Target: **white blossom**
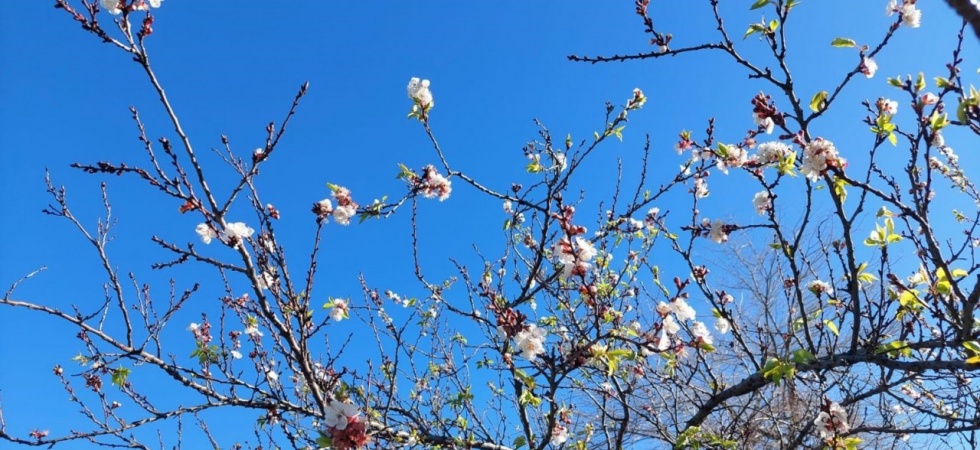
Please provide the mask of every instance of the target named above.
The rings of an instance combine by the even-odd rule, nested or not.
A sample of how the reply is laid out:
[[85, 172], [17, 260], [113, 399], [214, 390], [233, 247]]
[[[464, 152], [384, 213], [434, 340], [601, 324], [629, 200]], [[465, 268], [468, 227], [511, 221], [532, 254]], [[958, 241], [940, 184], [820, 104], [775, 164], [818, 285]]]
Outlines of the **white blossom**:
[[544, 346], [544, 341], [548, 331], [531, 324], [528, 329], [518, 332], [514, 339], [516, 345], [525, 359], [533, 360], [545, 351]]
[[356, 213], [356, 209], [350, 205], [345, 206], [338, 206], [333, 212], [333, 217], [336, 223], [344, 226], [349, 225], [351, 219]]
[[428, 79], [420, 80], [417, 76], [410, 79], [407, 87], [408, 97], [415, 101], [422, 109], [434, 107], [434, 102], [431, 91], [429, 90], [430, 82]]
[[884, 98], [880, 98], [878, 102], [879, 107], [881, 111], [888, 114], [893, 115], [897, 114], [898, 102], [896, 101]]
[[918, 28], [921, 23], [921, 11], [916, 8], [914, 3], [909, 3], [907, 0], [900, 9], [902, 24], [910, 28]]
[[209, 244], [217, 235], [214, 231], [207, 223], [202, 223], [196, 226], [195, 232], [197, 233], [204, 244]]
[[729, 321], [723, 317], [717, 317], [715, 325], [715, 329], [721, 334], [726, 334], [731, 330], [731, 325]]
[[756, 157], [759, 164], [774, 164], [779, 162], [784, 157], [793, 152], [787, 144], [781, 142], [776, 141], [772, 142], [766, 142], [759, 145], [758, 148]]
[[771, 117], [765, 116], [758, 113], [753, 113], [753, 119], [755, 124], [759, 126], [764, 128], [767, 134], [772, 134], [775, 124]]
[[821, 411], [818, 415], [814, 422], [815, 427], [821, 439], [827, 440], [839, 435], [846, 433], [850, 430], [848, 422], [848, 416], [846, 411], [837, 402], [832, 402], [827, 411]]
[[663, 318], [662, 329], [665, 332], [669, 335], [674, 335], [680, 330], [680, 326], [677, 322], [672, 315], [668, 315]]
[[251, 337], [256, 339], [262, 337], [264, 334], [259, 330], [257, 326], [251, 325], [247, 327], [246, 327], [244, 331], [245, 334]]
[[359, 410], [355, 405], [334, 400], [330, 400], [326, 408], [325, 415], [323, 422], [328, 427], [337, 430], [345, 430], [351, 419], [359, 415]]
[[564, 444], [569, 438], [569, 430], [564, 426], [560, 424], [556, 424], [552, 432], [551, 444], [557, 446]]
[[696, 317], [696, 312], [683, 298], [678, 297], [671, 301], [670, 306], [671, 311], [676, 315], [677, 319], [681, 321], [692, 320]]
[[833, 295], [834, 291], [833, 287], [828, 283], [824, 281], [819, 280], [815, 280], [807, 283], [807, 289], [817, 295], [824, 294], [829, 296]]
[[726, 231], [726, 224], [722, 221], [716, 218], [711, 224], [710, 228], [709, 237], [714, 243], [721, 244], [727, 242], [729, 237]]
[[771, 198], [768, 191], [761, 191], [756, 193], [752, 201], [757, 214], [761, 215], [765, 215], [768, 211], [772, 209], [772, 203]]
[[349, 307], [346, 301], [342, 299], [334, 299], [332, 303], [330, 308], [329, 315], [332, 319], [336, 321], [340, 321], [347, 317], [348, 317], [348, 313]]
[[270, 385], [274, 385], [273, 386], [278, 384], [279, 374], [271, 367], [266, 370], [265, 374], [268, 381]]
[[876, 72], [878, 68], [878, 66], [874, 59], [865, 56], [860, 67], [861, 72], [868, 78], [872, 78]]
[[827, 172], [830, 167], [835, 167], [842, 170], [846, 165], [846, 160], [839, 157], [838, 151], [832, 142], [821, 138], [817, 138], [807, 144], [804, 151], [804, 157], [801, 168], [803, 174], [812, 181], [816, 181]]
[[707, 327], [704, 323], [699, 321], [695, 321], [691, 328], [691, 332], [695, 338], [699, 339], [702, 343], [710, 345], [713, 343], [713, 339]]
[[123, 10], [120, 8], [121, 0], [100, 0], [100, 4], [102, 8], [114, 15], [120, 14]]
[[243, 240], [250, 237], [254, 234], [255, 230], [241, 222], [237, 222], [233, 223], [228, 223], [225, 228], [224, 235], [229, 239]]

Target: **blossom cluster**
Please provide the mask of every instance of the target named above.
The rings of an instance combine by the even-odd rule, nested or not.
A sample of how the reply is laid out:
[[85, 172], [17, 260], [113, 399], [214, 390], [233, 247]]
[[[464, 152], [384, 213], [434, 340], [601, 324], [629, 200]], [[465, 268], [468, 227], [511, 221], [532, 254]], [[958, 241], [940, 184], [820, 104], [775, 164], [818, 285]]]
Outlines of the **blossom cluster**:
[[547, 336], [547, 330], [538, 327], [534, 324], [530, 324], [523, 330], [517, 333], [514, 337], [515, 344], [521, 353], [522, 357], [529, 360], [533, 360], [539, 355], [545, 352], [544, 346], [544, 342]]
[[429, 88], [430, 84], [430, 80], [412, 77], [407, 86], [407, 93], [409, 98], [413, 100], [413, 107], [408, 117], [417, 117], [421, 120], [425, 118], [428, 112], [434, 105], [434, 101], [432, 93]]
[[445, 177], [432, 165], [428, 165], [424, 170], [423, 177], [417, 181], [417, 186], [421, 194], [426, 198], [437, 198], [441, 201], [446, 200], [450, 195], [452, 190], [450, 181]]
[[101, 7], [113, 15], [117, 15], [121, 13], [125, 10], [132, 11], [140, 10], [147, 11], [150, 7], [157, 8], [161, 6], [163, 0], [135, 0], [128, 4], [126, 0], [100, 0]]
[[249, 238], [254, 234], [255, 230], [241, 222], [227, 223], [222, 233], [217, 233], [212, 226], [207, 223], [202, 223], [196, 226], [195, 231], [198, 235], [204, 244], [210, 244], [215, 237], [231, 245], [237, 245]]
[[845, 159], [840, 157], [838, 151], [832, 142], [818, 137], [805, 146], [801, 171], [806, 177], [812, 181], [816, 181], [827, 173], [830, 168], [835, 168], [841, 170], [846, 167], [847, 163]]
[[837, 403], [828, 401], [822, 408], [822, 410], [814, 421], [815, 427], [821, 439], [828, 440], [848, 432], [850, 429], [847, 411]]
[[554, 252], [556, 260], [562, 265], [562, 277], [566, 278], [573, 275], [584, 275], [591, 266], [590, 261], [597, 255], [597, 251], [594, 246], [590, 241], [579, 236], [577, 236], [570, 240], [566, 237], [562, 239], [554, 245]]
[[332, 399], [326, 406], [325, 416], [323, 422], [332, 439], [332, 448], [340, 450], [350, 450], [360, 448], [369, 442], [367, 431], [366, 422], [360, 417], [360, 413], [356, 405]]
[[346, 187], [331, 185], [332, 195], [337, 204], [335, 208], [330, 199], [324, 199], [318, 202], [313, 205], [312, 212], [317, 215], [318, 221], [322, 221], [331, 216], [332, 216], [335, 222], [341, 225], [349, 225], [351, 219], [357, 212], [358, 204], [352, 198], [350, 192]]
[[891, 17], [895, 12], [899, 13], [903, 25], [912, 28], [918, 28], [921, 23], [921, 11], [916, 8], [915, 5], [916, 0], [903, 0], [900, 7], [897, 0], [890, 0], [886, 7], [886, 14]]

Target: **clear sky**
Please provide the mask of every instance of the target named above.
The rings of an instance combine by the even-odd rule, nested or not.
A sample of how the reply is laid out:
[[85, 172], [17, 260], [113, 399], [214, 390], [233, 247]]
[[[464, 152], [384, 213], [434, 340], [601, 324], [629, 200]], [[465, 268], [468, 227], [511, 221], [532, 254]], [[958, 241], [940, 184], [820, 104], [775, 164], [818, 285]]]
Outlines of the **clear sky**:
[[[750, 99], [763, 87], [719, 54], [686, 55], [654, 61], [593, 65], [566, 61], [567, 54], [633, 53], [651, 49], [629, 1], [217, 2], [166, 0], [156, 14], [155, 33], [148, 39], [152, 61], [216, 185], [230, 174], [206, 149], [219, 147], [222, 133], [244, 157], [263, 144], [265, 124], [282, 119], [296, 90], [307, 80], [311, 88], [273, 161], [264, 168], [258, 185], [283, 214], [279, 238], [301, 265], [315, 225], [309, 204], [329, 195], [325, 182], [346, 185], [363, 205], [383, 195], [400, 196], [397, 162], [418, 169], [437, 160], [418, 123], [404, 118], [411, 105], [404, 92], [410, 76], [430, 78], [436, 103], [430, 123], [454, 167], [498, 189], [529, 180], [520, 147], [537, 136], [533, 118], [541, 119], [556, 135], [583, 139], [602, 126], [604, 101], [622, 104], [637, 86], [650, 98], [644, 110], [632, 116], [622, 143], [606, 146], [589, 173], [587, 203], [592, 209], [610, 192], [616, 172], [615, 157], [636, 164], [647, 132], [651, 136], [656, 161], [651, 176], [670, 174], [682, 161], [671, 149], [680, 130], [703, 130], [709, 117], [717, 117], [719, 134], [735, 139], [752, 126]], [[16, 297], [62, 307], [93, 308], [101, 302], [103, 278], [92, 250], [68, 223], [39, 213], [50, 201], [44, 190], [45, 167], [56, 184], [65, 185], [80, 220], [94, 228], [99, 212], [99, 182], [105, 179], [118, 223], [110, 253], [120, 272], [153, 284], [159, 299], [165, 298], [169, 277], [182, 289], [198, 279], [206, 283], [181, 325], [215, 310], [221, 285], [213, 273], [190, 270], [150, 271], [150, 264], [170, 257], [148, 240], [153, 234], [177, 242], [194, 242], [197, 218], [177, 214], [178, 204], [134, 179], [87, 175], [67, 167], [71, 162], [146, 162], [127, 107], [137, 106], [152, 137], [175, 137], [140, 68], [121, 52], [82, 31], [53, 1], [0, 2], [0, 236], [0, 283], [3, 287], [43, 265], [47, 271], [23, 285]], [[23, 433], [39, 426], [59, 435], [80, 424], [50, 370], [56, 363], [68, 366], [81, 347], [71, 331], [38, 314], [0, 308], [0, 396], [10, 432]], [[899, 30], [890, 49], [877, 58], [879, 75], [854, 82], [837, 111], [815, 125], [815, 131], [835, 141], [845, 157], [858, 159], [870, 144], [859, 101], [893, 95], [884, 78], [927, 70], [928, 77], [943, 74], [958, 23], [942, 1], [921, 1], [922, 28]], [[892, 20], [883, 14], [886, 1], [810, 0], [803, 3], [792, 27], [793, 65], [802, 97], [827, 88], [857, 62], [857, 51], [829, 47], [832, 38], [845, 35], [863, 43], [875, 42]], [[347, 227], [329, 226], [320, 270], [331, 278], [316, 288], [322, 296], [361, 298], [356, 276], [362, 272], [373, 286], [420, 295], [412, 277], [407, 213], [391, 219]], [[493, 256], [503, 247], [501, 206], [456, 181], [450, 200], [423, 202], [421, 245], [434, 280], [453, 274], [449, 256], [475, 263], [473, 244]], [[714, 39], [707, 2], [652, 2], [659, 25], [684, 44]], [[713, 176], [718, 183], [705, 207], [710, 217], [750, 216], [752, 190]], [[722, 3], [734, 31], [759, 18], [746, 1]], [[175, 323], [171, 351], [184, 356], [194, 343]], [[753, 37], [738, 43], [748, 57], [764, 54], [761, 42]], [[977, 167], [968, 147], [961, 147], [964, 168]], [[967, 38], [966, 61], [975, 61], [977, 43]], [[241, 209], [241, 221], [255, 220]]]

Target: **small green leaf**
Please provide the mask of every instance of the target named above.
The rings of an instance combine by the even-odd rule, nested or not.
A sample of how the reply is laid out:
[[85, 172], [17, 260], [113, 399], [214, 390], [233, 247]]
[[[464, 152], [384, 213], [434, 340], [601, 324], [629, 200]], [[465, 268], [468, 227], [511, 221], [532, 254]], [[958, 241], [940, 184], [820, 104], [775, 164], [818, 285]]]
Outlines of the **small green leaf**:
[[526, 438], [523, 436], [519, 436], [514, 439], [513, 444], [512, 444], [515, 450], [517, 450], [523, 447], [528, 444], [527, 443]]
[[743, 37], [744, 40], [751, 35], [758, 32], [766, 32], [766, 27], [764, 24], [756, 23], [750, 25], [749, 29], [748, 29]]
[[830, 320], [824, 320], [825, 325], [835, 336], [839, 336], [839, 332], [838, 328], [834, 322]]
[[758, 0], [751, 6], [750, 10], [753, 10], [761, 8], [769, 4], [771, 0]]
[[917, 79], [913, 87], [914, 87], [915, 91], [920, 91], [926, 87], [926, 84], [924, 75], [921, 71], [918, 75]]
[[132, 370], [124, 367], [120, 367], [112, 371], [112, 375], [111, 380], [112, 384], [119, 388], [123, 388], [126, 384], [128, 376]]
[[819, 112], [826, 107], [826, 100], [828, 95], [828, 91], [821, 91], [813, 96], [809, 105], [810, 109], [814, 112]]
[[831, 44], [833, 47], [846, 48], [855, 47], [857, 42], [848, 38], [838, 37], [834, 38]]

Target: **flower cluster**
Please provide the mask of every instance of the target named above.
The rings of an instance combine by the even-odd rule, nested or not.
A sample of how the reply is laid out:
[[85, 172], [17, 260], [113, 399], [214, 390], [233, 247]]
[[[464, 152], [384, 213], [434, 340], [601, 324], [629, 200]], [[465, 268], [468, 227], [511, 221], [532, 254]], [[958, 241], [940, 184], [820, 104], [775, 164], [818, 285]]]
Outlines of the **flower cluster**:
[[739, 168], [746, 164], [748, 158], [746, 149], [737, 145], [723, 145], [719, 144], [719, 149], [716, 153], [717, 159], [716, 165], [719, 170], [728, 175], [728, 168]]
[[341, 186], [329, 185], [333, 196], [337, 203], [336, 209], [330, 199], [324, 199], [314, 204], [312, 208], [312, 212], [317, 215], [317, 220], [321, 222], [332, 215], [335, 222], [341, 225], [349, 225], [351, 219], [357, 212], [358, 205], [351, 197], [350, 191], [346, 188]]
[[770, 97], [761, 92], [751, 100], [753, 107], [753, 122], [767, 134], [772, 134], [776, 125], [784, 125], [783, 116], [776, 108]]
[[757, 148], [757, 152], [754, 158], [754, 162], [760, 165], [772, 165], [777, 164], [782, 160], [790, 155], [796, 153], [786, 144], [778, 141], [761, 143]]
[[662, 319], [660, 336], [658, 340], [657, 350], [662, 352], [673, 347], [672, 340], [680, 330], [680, 323], [688, 321], [692, 321], [690, 330], [692, 335], [697, 343], [710, 345], [713, 341], [711, 334], [706, 325], [702, 322], [695, 320], [696, 316], [696, 312], [687, 302], [683, 297], [676, 297], [669, 304], [665, 302], [660, 302], [655, 309]]
[[827, 401], [825, 405], [822, 406], [822, 410], [814, 421], [815, 427], [821, 439], [828, 440], [840, 435], [846, 433], [850, 430], [847, 411], [836, 402]]
[[891, 115], [897, 114], [898, 102], [896, 101], [885, 98], [879, 98], [876, 102], [876, 106], [880, 113]]
[[900, 15], [902, 24], [910, 28], [918, 28], [921, 23], [921, 11], [916, 8], [915, 5], [916, 0], [903, 0], [900, 7], [897, 0], [890, 0], [886, 7], [886, 15], [891, 16], [897, 11]]
[[726, 243], [729, 238], [728, 232], [731, 227], [719, 219], [716, 219], [710, 223], [709, 239], [718, 244]]
[[236, 245], [251, 237], [255, 231], [254, 229], [241, 222], [228, 223], [225, 228], [220, 234], [215, 232], [211, 225], [204, 223], [197, 225], [195, 231], [201, 239], [204, 244], [210, 244], [214, 238], [219, 238], [230, 245]]
[[517, 333], [514, 338], [516, 345], [525, 359], [533, 360], [539, 355], [545, 352], [544, 344], [547, 334], [547, 330], [538, 327], [534, 324], [530, 324], [523, 330]]
[[325, 303], [324, 308], [329, 308], [329, 316], [336, 321], [340, 321], [346, 318], [349, 318], [349, 306], [346, 300], [342, 299], [334, 299]]
[[424, 174], [422, 178], [417, 181], [417, 186], [422, 195], [426, 198], [434, 198], [438, 197], [441, 202], [450, 197], [452, 188], [450, 181], [436, 170], [433, 165], [428, 165], [424, 170]]
[[356, 405], [335, 400], [331, 400], [327, 405], [323, 422], [331, 436], [333, 443], [332, 448], [340, 450], [351, 450], [363, 447], [369, 440], [366, 430], [366, 423], [361, 417]]
[[817, 295], [826, 294], [824, 295], [832, 296], [834, 292], [833, 287], [828, 283], [824, 281], [819, 280], [815, 280], [810, 282], [806, 286], [808, 290]]
[[840, 157], [838, 151], [832, 142], [818, 137], [807, 144], [804, 150], [804, 158], [802, 163], [801, 170], [806, 177], [812, 181], [817, 181], [821, 177], [826, 174], [831, 167], [841, 170], [847, 166], [846, 159]]
[[102, 8], [114, 15], [117, 15], [121, 13], [125, 10], [131, 11], [142, 10], [147, 10], [151, 7], [158, 8], [161, 6], [163, 0], [136, 0], [127, 5], [125, 0], [100, 0], [100, 4]]
[[434, 106], [434, 101], [433, 96], [429, 88], [430, 84], [430, 80], [412, 77], [407, 86], [407, 92], [408, 96], [414, 103], [411, 111], [408, 117], [418, 117], [420, 120], [426, 117], [427, 112]]
[[562, 266], [562, 277], [566, 278], [573, 275], [585, 275], [586, 271], [591, 267], [590, 261], [596, 256], [597, 251], [591, 242], [577, 235], [571, 242], [568, 238], [562, 238], [554, 247], [554, 253], [557, 260]]
[[760, 215], [764, 215], [772, 209], [772, 199], [768, 191], [761, 191], [756, 193], [752, 201], [756, 212]]
[[874, 59], [868, 57], [864, 57], [860, 67], [860, 71], [868, 78], [872, 78], [876, 72], [878, 68], [878, 66]]

